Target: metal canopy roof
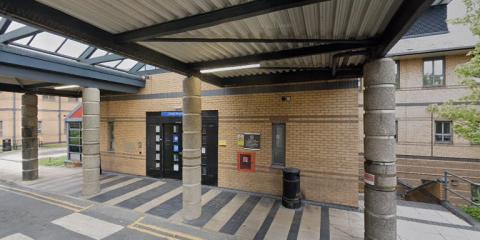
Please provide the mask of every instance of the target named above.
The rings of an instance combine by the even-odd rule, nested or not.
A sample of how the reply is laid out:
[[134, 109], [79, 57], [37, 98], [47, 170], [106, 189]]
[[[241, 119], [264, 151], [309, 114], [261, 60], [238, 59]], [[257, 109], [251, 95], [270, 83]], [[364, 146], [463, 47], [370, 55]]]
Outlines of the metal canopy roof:
[[150, 74], [163, 72], [164, 70], [93, 47], [71, 39], [37, 29], [6, 18], [0, 17], [0, 90], [19, 92], [33, 91], [38, 93], [65, 96], [80, 96], [79, 88], [59, 91], [52, 89], [56, 86], [68, 84], [84, 87], [96, 87], [105, 92], [135, 93], [146, 84], [141, 76]]
[[[81, 1], [61, 0], [5, 0], [0, 2], [0, 13], [22, 21], [136, 60], [185, 75], [197, 75], [203, 80], [220, 86], [261, 84], [278, 82], [303, 81], [349, 77], [358, 77], [362, 75], [362, 65], [370, 58], [383, 57], [409, 28], [418, 16], [432, 4], [435, 0], [207, 0], [145, 1], [123, 0], [85, 0]], [[260, 69], [248, 69], [206, 74], [200, 74], [200, 69], [248, 64], [259, 63]], [[117, 60], [112, 56], [111, 61]]]

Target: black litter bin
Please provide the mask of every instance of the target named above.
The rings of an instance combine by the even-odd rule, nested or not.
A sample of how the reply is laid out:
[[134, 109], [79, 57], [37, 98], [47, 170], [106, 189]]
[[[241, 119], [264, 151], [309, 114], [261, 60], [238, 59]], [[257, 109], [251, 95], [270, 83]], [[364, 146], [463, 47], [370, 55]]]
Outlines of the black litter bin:
[[300, 170], [295, 168], [283, 168], [283, 190], [282, 203], [284, 207], [292, 209], [301, 208], [300, 180]]
[[3, 139], [2, 142], [2, 151], [12, 151], [12, 148], [11, 139]]

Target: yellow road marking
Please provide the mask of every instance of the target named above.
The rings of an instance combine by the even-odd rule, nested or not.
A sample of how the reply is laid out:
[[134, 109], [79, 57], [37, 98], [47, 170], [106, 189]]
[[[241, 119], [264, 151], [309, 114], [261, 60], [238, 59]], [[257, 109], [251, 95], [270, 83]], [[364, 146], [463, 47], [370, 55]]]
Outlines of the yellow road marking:
[[71, 203], [46, 196], [32, 192], [27, 191], [17, 188], [5, 186], [0, 186], [0, 188], [1, 188], [7, 191], [23, 195], [24, 196], [44, 202], [53, 205], [57, 206], [77, 212], [83, 209], [84, 209], [84, 207]]
[[144, 219], [144, 215], [126, 227], [132, 229], [148, 234], [158, 237], [166, 238], [172, 240], [180, 239], [187, 240], [202, 240], [204, 239], [200, 238], [190, 235], [184, 233], [178, 232], [152, 225], [143, 223], [140, 222]]

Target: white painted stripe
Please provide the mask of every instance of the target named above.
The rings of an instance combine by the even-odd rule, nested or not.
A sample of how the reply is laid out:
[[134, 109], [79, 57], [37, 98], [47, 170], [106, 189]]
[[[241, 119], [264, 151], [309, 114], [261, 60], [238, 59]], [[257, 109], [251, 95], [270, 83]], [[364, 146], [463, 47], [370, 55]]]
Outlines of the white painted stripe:
[[10, 235], [0, 239], [1, 240], [35, 240], [23, 234], [19, 233], [15, 233], [15, 234]]
[[106, 202], [105, 203], [105, 204], [114, 205], [136, 196], [140, 194], [150, 190], [158, 187], [164, 184], [166, 182], [159, 181], [157, 181], [153, 183], [143, 187], [137, 189], [133, 191], [129, 192], [125, 194], [112, 199]]
[[182, 187], [178, 187], [148, 202], [141, 205], [134, 209], [136, 211], [144, 213], [172, 198], [181, 193], [182, 193]]
[[[212, 189], [202, 195], [201, 201], [201, 205], [203, 206], [208, 202], [218, 195], [218, 194], [222, 192], [218, 189]], [[182, 210], [180, 210], [169, 218], [170, 221], [177, 222], [181, 222], [182, 220]]]
[[134, 178], [127, 180], [111, 186], [103, 189], [102, 188], [101, 192], [91, 197], [92, 198], [101, 194], [123, 187], [141, 180], [141, 178]]
[[240, 239], [253, 239], [267, 216], [274, 203], [274, 200], [269, 198], [262, 198], [256, 205], [244, 222], [240, 227], [235, 234]]
[[282, 206], [280, 206], [276, 215], [275, 216], [273, 221], [265, 237], [265, 240], [271, 239], [272, 240], [276, 240], [287, 239], [288, 235], [294, 215], [295, 211], [291, 209], [288, 209]]
[[309, 205], [305, 205], [303, 212], [299, 229], [298, 238], [299, 239], [320, 239], [321, 214], [321, 207], [317, 206]]
[[123, 229], [123, 227], [119, 225], [108, 222], [95, 218], [85, 215], [78, 213], [74, 213], [55, 220], [51, 223], [58, 225], [67, 229], [74, 232], [90, 237], [94, 239], [102, 239], [107, 237]]
[[222, 208], [208, 221], [204, 227], [204, 228], [209, 229], [215, 231], [219, 231], [223, 225], [227, 222], [242, 205], [248, 199], [249, 195], [245, 193], [238, 193], [231, 201]]

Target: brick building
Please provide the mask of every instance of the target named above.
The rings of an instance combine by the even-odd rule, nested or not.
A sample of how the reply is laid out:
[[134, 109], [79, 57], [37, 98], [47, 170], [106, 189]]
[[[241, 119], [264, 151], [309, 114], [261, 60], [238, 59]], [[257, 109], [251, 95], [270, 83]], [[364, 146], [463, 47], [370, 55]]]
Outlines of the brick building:
[[[66, 141], [65, 125], [64, 118], [72, 109], [80, 103], [80, 99], [78, 98], [60, 97], [54, 96], [43, 95], [38, 98], [38, 128], [39, 144], [58, 143], [62, 143]], [[19, 94], [8, 92], [0, 92], [0, 139], [12, 139], [12, 145], [21, 145], [21, 94]]]
[[[205, 148], [203, 164], [204, 184], [208, 181], [206, 176], [212, 174], [215, 180], [208, 183], [224, 187], [279, 195], [281, 191], [281, 167], [296, 167], [302, 170], [302, 193], [306, 199], [357, 207], [357, 190], [355, 186], [359, 175], [353, 160], [360, 154], [361, 172], [363, 172], [363, 95], [359, 88], [359, 79], [347, 79], [342, 81], [315, 82], [295, 84], [243, 87], [219, 88], [202, 82], [202, 111], [213, 113], [215, 119], [214, 124], [218, 129], [213, 148]], [[452, 133], [452, 123], [431, 115], [426, 109], [428, 105], [458, 98], [467, 92], [454, 72], [456, 66], [468, 61], [467, 52], [473, 48], [476, 40], [465, 26], [448, 24], [448, 20], [461, 16], [465, 10], [462, 2], [457, 0], [444, 5], [432, 6], [415, 24], [388, 54], [397, 62], [398, 87], [396, 93], [397, 152], [399, 179], [413, 186], [419, 185], [422, 180], [440, 178], [446, 169], [480, 181], [478, 157], [480, 148], [471, 144]], [[106, 170], [142, 175], [181, 178], [181, 174], [171, 174], [181, 169], [169, 163], [166, 171], [164, 167], [168, 158], [165, 154], [166, 143], [162, 142], [155, 151], [155, 144], [148, 135], [158, 126], [161, 130], [170, 123], [181, 123], [180, 116], [182, 91], [180, 81], [183, 77], [173, 72], [150, 76], [144, 88], [138, 94], [121, 96], [104, 96], [101, 103], [101, 145], [102, 167]], [[237, 156], [241, 152], [253, 152], [256, 158], [255, 172], [238, 171]], [[238, 145], [238, 140], [246, 133], [256, 133], [260, 135], [261, 149], [252, 150]], [[441, 75], [439, 83], [422, 80], [429, 75]], [[468, 186], [458, 186], [459, 190], [468, 193]], [[284, 145], [280, 146], [276, 137], [284, 140]], [[460, 42], [455, 36], [465, 36]], [[210, 151], [216, 151], [215, 155], [208, 155]], [[162, 141], [166, 134], [161, 132]], [[207, 145], [205, 138], [202, 144]]]
[[[476, 182], [480, 182], [480, 146], [472, 144], [454, 133], [452, 122], [433, 115], [426, 109], [430, 105], [458, 99], [469, 92], [467, 88], [461, 84], [462, 79], [455, 73], [455, 68], [469, 60], [468, 53], [478, 41], [469, 30], [467, 26], [454, 24], [448, 21], [465, 15], [465, 8], [463, 1], [455, 0], [446, 5], [433, 6], [421, 17], [417, 21], [402, 39], [395, 46], [389, 53], [390, 57], [396, 60], [397, 69], [396, 110], [397, 170], [399, 179], [412, 187], [419, 186], [423, 180], [434, 180], [442, 177], [445, 170], [467, 177]], [[454, 183], [452, 187], [466, 196], [470, 194], [470, 186], [461, 182]], [[360, 168], [363, 173], [363, 144], [360, 144]], [[363, 108], [363, 100], [360, 94], [359, 107], [361, 113]], [[452, 197], [456, 203], [462, 203], [459, 198]], [[360, 137], [361, 143], [364, 138]]]

